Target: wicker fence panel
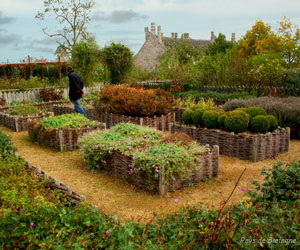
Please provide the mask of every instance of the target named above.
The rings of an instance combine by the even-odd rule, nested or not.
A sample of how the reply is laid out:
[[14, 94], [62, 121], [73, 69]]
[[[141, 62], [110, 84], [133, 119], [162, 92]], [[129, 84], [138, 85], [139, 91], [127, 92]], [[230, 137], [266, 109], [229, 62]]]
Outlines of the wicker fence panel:
[[[116, 176], [121, 178], [132, 184], [149, 192], [154, 193], [159, 193], [164, 196], [167, 192], [176, 190], [184, 187], [188, 187], [189, 185], [198, 183], [202, 180], [218, 176], [219, 162], [219, 146], [214, 146], [213, 148], [207, 147], [205, 152], [199, 153], [199, 157], [197, 160], [197, 170], [194, 170], [186, 176], [177, 178], [176, 177], [176, 181], [171, 180], [166, 183], [161, 181], [162, 177], [164, 180], [164, 172], [162, 167], [160, 170], [160, 175], [159, 179], [151, 178], [152, 174], [146, 172], [141, 170], [130, 170], [132, 169], [131, 165], [132, 161], [131, 157], [122, 155], [119, 151], [114, 151], [111, 158], [107, 160], [104, 170], [111, 172]], [[154, 169], [153, 174], [154, 176]]]
[[253, 135], [245, 133], [239, 134], [230, 133], [225, 131], [211, 129], [191, 127], [186, 126], [178, 124], [171, 124], [170, 131], [173, 133], [177, 132], [181, 132], [186, 133], [193, 138], [193, 139], [201, 144], [219, 145], [220, 149], [220, 154], [229, 156], [236, 157], [243, 160], [249, 160], [254, 162], [263, 160], [272, 157], [289, 150], [290, 132], [290, 128], [280, 128], [271, 133]]
[[62, 152], [63, 151], [70, 150], [74, 150], [78, 148], [77, 143], [79, 137], [84, 135], [85, 134], [94, 130], [101, 130], [106, 128], [105, 124], [99, 122], [96, 126], [84, 128], [79, 130], [71, 128], [64, 128], [62, 129], [58, 128], [52, 129], [48, 129], [47, 128], [46, 135], [41, 136], [36, 129], [35, 126], [31, 127], [28, 128], [28, 134], [30, 138], [34, 138], [36, 140], [40, 143], [54, 148]]

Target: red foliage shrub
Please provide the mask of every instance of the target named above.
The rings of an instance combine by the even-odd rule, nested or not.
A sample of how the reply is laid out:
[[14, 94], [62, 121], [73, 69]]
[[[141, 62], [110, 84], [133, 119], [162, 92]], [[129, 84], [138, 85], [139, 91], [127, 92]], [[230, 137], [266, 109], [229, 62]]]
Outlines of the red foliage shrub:
[[54, 88], [44, 88], [46, 89], [41, 89], [39, 95], [41, 100], [45, 102], [61, 100], [63, 99], [62, 93], [63, 95], [63, 90], [58, 90]]
[[183, 88], [182, 85], [176, 83], [172, 83], [169, 88], [169, 91], [172, 92], [182, 92]]
[[173, 104], [173, 97], [165, 91], [161, 90], [146, 90], [142, 88], [137, 89], [137, 88], [122, 86], [112, 86], [104, 89], [100, 94], [100, 103], [105, 105], [109, 112], [133, 116], [150, 116], [164, 114], [168, 113], [171, 109]]

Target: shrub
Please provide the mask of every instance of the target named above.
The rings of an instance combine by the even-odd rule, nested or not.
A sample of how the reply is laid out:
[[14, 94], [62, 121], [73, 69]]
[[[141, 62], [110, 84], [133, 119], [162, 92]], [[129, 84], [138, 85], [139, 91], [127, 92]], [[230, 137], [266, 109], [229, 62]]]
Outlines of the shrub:
[[242, 111], [232, 111], [227, 113], [224, 122], [226, 130], [227, 131], [237, 133], [243, 132], [247, 130], [249, 122], [249, 117], [247, 113]]
[[193, 109], [187, 109], [189, 110], [185, 110], [182, 115], [182, 119], [183, 123], [189, 125], [193, 124], [193, 120], [192, 118], [195, 111], [191, 110]]
[[110, 112], [127, 115], [136, 116], [149, 116], [165, 114], [171, 110], [173, 106], [173, 98], [166, 92], [162, 90], [146, 90], [142, 88], [137, 89], [137, 88], [128, 87], [121, 85], [123, 86], [111, 86], [101, 91], [100, 96], [100, 103], [97, 104], [98, 109], [101, 109], [101, 105], [104, 105], [106, 109]]
[[250, 115], [251, 117], [252, 118], [258, 116], [256, 115], [261, 115], [266, 116], [267, 114], [267, 113], [264, 109], [257, 107], [251, 107], [247, 108], [241, 109]]
[[4, 134], [0, 131], [0, 157], [5, 155], [10, 154], [16, 151], [16, 149], [13, 145], [13, 144], [8, 136]]
[[6, 112], [11, 115], [26, 116], [33, 115], [37, 115], [41, 112], [37, 107], [30, 105], [26, 105], [28, 106], [19, 106], [11, 108], [9, 108]]
[[220, 115], [218, 119], [218, 127], [222, 130], [226, 130], [225, 123], [226, 114], [222, 115]]
[[[196, 108], [198, 109], [194, 109], [194, 111], [191, 116], [192, 120], [192, 124], [193, 124], [197, 127], [205, 125], [203, 123], [202, 117], [203, 113], [207, 110], [204, 108]], [[192, 107], [191, 110], [193, 110]]]
[[270, 121], [268, 117], [266, 116], [260, 115], [254, 116], [256, 117], [251, 118], [250, 123], [250, 131], [253, 132], [261, 133], [265, 133], [269, 130], [270, 126]]
[[54, 88], [45, 88], [40, 90], [39, 95], [40, 99], [45, 102], [61, 100], [63, 99], [63, 90], [59, 90]]
[[204, 112], [203, 112], [202, 116], [202, 120], [205, 127], [209, 129], [213, 129], [218, 127], [218, 121], [219, 115], [218, 111], [214, 110], [208, 110]]
[[271, 132], [277, 129], [278, 127], [278, 122], [276, 117], [272, 115], [268, 115], [267, 117], [268, 117], [270, 124], [269, 132], [270, 130]]

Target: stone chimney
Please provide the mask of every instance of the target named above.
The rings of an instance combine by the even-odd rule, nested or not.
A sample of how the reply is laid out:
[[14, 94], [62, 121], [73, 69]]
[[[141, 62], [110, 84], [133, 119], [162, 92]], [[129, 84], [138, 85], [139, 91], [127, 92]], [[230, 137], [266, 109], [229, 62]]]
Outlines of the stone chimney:
[[154, 36], [155, 34], [155, 24], [153, 21], [151, 24], [151, 32]]
[[162, 39], [161, 26], [158, 26], [157, 29], [157, 34], [159, 43], [162, 43]]
[[232, 33], [231, 36], [231, 40], [232, 42], [236, 42], [235, 37], [235, 33]]
[[214, 41], [216, 38], [213, 31], [211, 31], [211, 42], [215, 42]]

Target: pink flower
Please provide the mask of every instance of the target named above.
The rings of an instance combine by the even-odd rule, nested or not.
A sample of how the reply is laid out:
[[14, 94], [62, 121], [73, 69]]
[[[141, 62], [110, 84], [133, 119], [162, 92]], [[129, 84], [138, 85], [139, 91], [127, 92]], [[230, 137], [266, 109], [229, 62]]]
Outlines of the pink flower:
[[243, 192], [246, 190], [243, 188], [240, 190]]
[[34, 224], [35, 223], [30, 223], [30, 226], [33, 226]]
[[148, 163], [146, 163], [146, 166], [148, 166]]
[[104, 233], [108, 235], [108, 234], [111, 232], [107, 231]]
[[176, 178], [174, 176], [173, 181], [176, 181]]
[[174, 201], [175, 205], [179, 200], [177, 197]]

